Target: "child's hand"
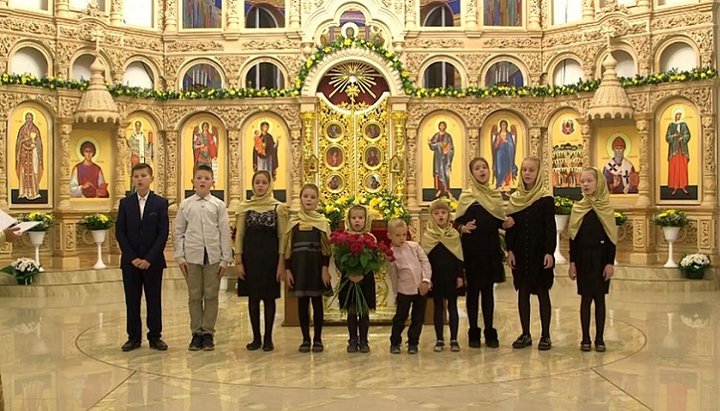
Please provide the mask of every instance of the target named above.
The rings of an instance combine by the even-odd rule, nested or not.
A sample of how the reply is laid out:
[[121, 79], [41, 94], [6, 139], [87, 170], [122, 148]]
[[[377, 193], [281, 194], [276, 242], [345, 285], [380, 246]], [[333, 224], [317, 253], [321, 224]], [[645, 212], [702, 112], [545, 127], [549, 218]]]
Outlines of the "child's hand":
[[515, 269], [516, 263], [514, 254], [512, 251], [508, 251], [507, 260], [508, 264], [511, 269]]
[[505, 231], [506, 230], [514, 226], [515, 223], [513, 218], [511, 217], [506, 217], [505, 221], [503, 222], [502, 227]]
[[604, 281], [608, 281], [613, 277], [614, 273], [614, 266], [611, 264], [607, 264], [604, 269], [603, 276], [603, 278], [606, 280]]
[[466, 234], [471, 233], [475, 229], [477, 228], [476, 223], [476, 221], [473, 219], [461, 227], [461, 234]]
[[219, 265], [217, 274], [218, 278], [222, 278], [225, 271], [226, 267], [222, 266], [220, 266]]
[[553, 256], [549, 254], [546, 254], [544, 258], [544, 267], [545, 269], [549, 269], [553, 267], [554, 261]]
[[143, 270], [145, 270], [149, 269], [150, 265], [151, 265], [150, 262], [144, 259], [141, 259], [137, 267]]
[[294, 286], [294, 278], [292, 273], [290, 269], [286, 269], [285, 274], [286, 281], [287, 281], [289, 286], [292, 287]]
[[285, 270], [284, 267], [279, 265], [276, 272], [276, 281], [279, 283], [281, 283], [284, 279]]
[[179, 263], [179, 266], [184, 278], [187, 280], [188, 274], [188, 266], [187, 262], [183, 262]]
[[575, 280], [577, 276], [577, 272], [575, 263], [573, 262], [571, 262], [568, 273], [568, 275], [571, 280]]
[[458, 277], [456, 281], [456, 288], [462, 288], [464, 285], [464, 281], [462, 277]]
[[428, 294], [430, 288], [428, 283], [426, 282], [422, 282], [419, 287], [419, 292], [421, 296], [424, 296]]
[[243, 262], [240, 262], [236, 264], [236, 265], [238, 277], [241, 280], [245, 280], [246, 274], [244, 267], [245, 266], [241, 263]]
[[331, 284], [331, 278], [329, 272], [328, 267], [323, 266], [322, 269], [322, 280], [325, 285], [330, 286]]
[[352, 275], [348, 278], [354, 283], [358, 283], [362, 281], [364, 277], [361, 275]]
[[143, 260], [139, 258], [136, 258], [131, 261], [131, 263], [132, 265], [137, 268], [140, 268], [140, 262]]

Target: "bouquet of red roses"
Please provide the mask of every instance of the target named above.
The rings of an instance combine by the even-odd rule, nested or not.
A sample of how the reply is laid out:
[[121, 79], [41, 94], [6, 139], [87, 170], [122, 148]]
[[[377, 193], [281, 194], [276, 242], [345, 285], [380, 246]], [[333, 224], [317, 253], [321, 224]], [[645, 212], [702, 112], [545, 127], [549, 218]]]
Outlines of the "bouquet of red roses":
[[[346, 286], [350, 287], [349, 292], [354, 298], [356, 313], [365, 314], [370, 312], [357, 278], [376, 272], [388, 261], [394, 261], [394, 255], [392, 251], [387, 245], [378, 242], [372, 234], [366, 233], [351, 233], [343, 231], [336, 231], [331, 234], [330, 240], [332, 245], [335, 264], [338, 270], [343, 274], [338, 289], [339, 290]], [[346, 306], [340, 308], [347, 310]]]

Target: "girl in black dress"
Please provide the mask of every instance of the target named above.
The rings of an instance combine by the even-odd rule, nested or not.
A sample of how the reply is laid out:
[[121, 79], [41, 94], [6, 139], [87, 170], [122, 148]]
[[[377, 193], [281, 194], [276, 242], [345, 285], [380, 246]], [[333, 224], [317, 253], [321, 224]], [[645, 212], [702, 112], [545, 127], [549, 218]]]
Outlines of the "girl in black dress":
[[596, 326], [595, 345], [596, 351], [604, 352], [606, 348], [603, 337], [605, 320], [605, 296], [608, 292], [610, 279], [614, 273], [614, 262], [616, 250], [617, 232], [614, 215], [614, 210], [610, 203], [607, 185], [603, 174], [596, 168], [590, 167], [583, 170], [581, 175], [580, 184], [583, 194], [583, 199], [573, 205], [569, 225], [570, 247], [570, 262], [569, 275], [572, 280], [577, 279], [577, 291], [581, 298], [580, 312], [582, 332], [581, 351], [590, 351], [591, 347], [590, 332], [590, 304], [595, 302], [595, 318]]
[[459, 319], [457, 305], [458, 289], [463, 287], [463, 252], [459, 234], [450, 222], [450, 207], [444, 200], [435, 200], [430, 206], [430, 219], [424, 232], [421, 244], [423, 249], [428, 256], [432, 271], [431, 281], [433, 286], [431, 292], [434, 303], [434, 325], [437, 339], [434, 351], [439, 352], [443, 350], [445, 344], [443, 335], [444, 321], [444, 307], [446, 301], [449, 316], [450, 332], [450, 343], [451, 351], [456, 352], [461, 351], [457, 339]]
[[542, 333], [538, 346], [538, 350], [550, 350], [552, 345], [549, 331], [551, 315], [551, 304], [549, 291], [554, 281], [554, 250], [556, 246], [556, 235], [554, 217], [554, 200], [547, 185], [547, 177], [541, 170], [541, 162], [539, 158], [532, 156], [524, 159], [521, 169], [522, 181], [510, 198], [507, 213], [514, 222], [514, 226], [505, 232], [508, 252], [508, 262], [513, 271], [514, 286], [518, 293], [518, 307], [522, 333], [513, 344], [513, 348], [522, 348], [532, 345], [530, 330], [530, 294], [537, 294], [539, 302]]
[[[286, 278], [291, 290], [298, 299], [298, 307], [299, 319], [303, 340], [299, 348], [299, 352], [322, 352], [324, 348], [321, 336], [324, 317], [323, 295], [330, 286], [330, 277], [328, 269], [331, 251], [329, 239], [330, 231], [329, 223], [325, 216], [317, 211], [319, 196], [319, 188], [313, 184], [305, 184], [301, 190], [300, 197], [302, 207], [296, 215], [292, 216], [288, 225], [285, 253]], [[311, 347], [309, 327], [309, 308], [311, 301], [313, 312], [314, 336]]]
[[[357, 313], [355, 297], [354, 294], [349, 292], [351, 288], [347, 282], [339, 292], [339, 297], [340, 307], [348, 310], [347, 319], [349, 338], [347, 349], [348, 353], [360, 352], [365, 353], [369, 353], [370, 349], [368, 341], [369, 323], [369, 314], [363, 314]], [[358, 234], [369, 233], [372, 225], [372, 220], [368, 218], [369, 214], [366, 207], [359, 205], [355, 205], [349, 208], [345, 221], [345, 231], [349, 233], [354, 233]], [[363, 296], [370, 311], [376, 308], [375, 282], [374, 273], [366, 273], [368, 274], [350, 276], [348, 280], [360, 284]], [[348, 273], [341, 273], [341, 283], [347, 277]]]
[[[281, 247], [288, 220], [287, 208], [273, 197], [272, 180], [269, 171], [260, 170], [253, 175], [252, 182], [253, 195], [251, 199], [242, 203], [236, 221], [237, 230], [235, 247], [238, 276], [238, 295], [249, 297], [248, 307], [254, 340], [246, 345], [247, 350], [258, 350], [262, 345], [263, 351], [272, 351], [274, 347], [272, 340], [272, 331], [276, 310], [276, 299], [280, 297], [280, 284], [285, 272], [285, 262]], [[260, 304], [262, 300], [264, 307], [265, 331], [263, 340], [260, 333]]]
[[461, 235], [467, 286], [466, 303], [469, 323], [468, 338], [470, 347], [477, 348], [481, 346], [478, 322], [478, 313], [481, 301], [483, 319], [485, 328], [484, 334], [487, 347], [495, 348], [499, 346], [497, 331], [493, 326], [494, 306], [494, 284], [505, 281], [502, 251], [500, 245], [499, 229], [508, 227], [502, 203], [502, 197], [499, 191], [489, 185], [490, 173], [488, 162], [483, 158], [474, 158], [469, 165], [472, 176], [470, 189], [461, 194], [456, 212], [455, 223]]

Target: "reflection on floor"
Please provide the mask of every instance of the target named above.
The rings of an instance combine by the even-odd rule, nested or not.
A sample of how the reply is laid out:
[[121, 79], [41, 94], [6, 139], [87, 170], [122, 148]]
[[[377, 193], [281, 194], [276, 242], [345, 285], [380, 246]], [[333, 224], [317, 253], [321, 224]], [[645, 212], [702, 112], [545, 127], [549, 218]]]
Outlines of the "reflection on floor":
[[[123, 295], [115, 291], [87, 298], [0, 298], [0, 363], [7, 410], [141, 409], [166, 410], [322, 409], [365, 410], [448, 409], [541, 410], [713, 410], [720, 409], [720, 398], [716, 395], [720, 384], [720, 361], [714, 347], [720, 347], [720, 293], [716, 291], [672, 294], [615, 292], [608, 298], [610, 311], [606, 333], [607, 353], [579, 352], [578, 296], [568, 286], [553, 288], [553, 350], [540, 353], [535, 347], [515, 351], [509, 346], [519, 333], [513, 289], [506, 283], [497, 288], [496, 326], [502, 343], [500, 349], [468, 349], [463, 301], [461, 317], [461, 353], [433, 353], [434, 329], [424, 326], [419, 356], [388, 354], [389, 327], [371, 327], [371, 354], [345, 354], [346, 330], [342, 327], [326, 327], [323, 335], [327, 351], [320, 354], [298, 354], [299, 329], [275, 326], [275, 352], [245, 351], [250, 334], [245, 301], [230, 294], [222, 295], [216, 352], [188, 352], [189, 334], [185, 291], [169, 290], [164, 293], [164, 337], [171, 349], [165, 353], [148, 350], [146, 341], [140, 350], [124, 354], [119, 349], [125, 338]], [[536, 305], [533, 301], [533, 330], [536, 345], [539, 334]]]

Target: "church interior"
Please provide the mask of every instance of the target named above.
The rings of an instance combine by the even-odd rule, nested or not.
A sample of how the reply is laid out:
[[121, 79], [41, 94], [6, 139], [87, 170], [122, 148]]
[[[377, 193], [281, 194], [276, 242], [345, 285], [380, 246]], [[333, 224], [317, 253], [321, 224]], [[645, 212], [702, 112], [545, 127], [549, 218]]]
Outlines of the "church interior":
[[[0, 245], [0, 289], [0, 410], [146, 409], [159, 410], [313, 409], [712, 410], [720, 408], [720, 318], [718, 193], [718, 3], [709, 0], [0, 0], [0, 211], [0, 229], [15, 221], [39, 223], [18, 240]], [[264, 169], [273, 177], [272, 194], [294, 214], [301, 209], [301, 188], [311, 182], [319, 187], [320, 210], [334, 230], [342, 227], [348, 207], [360, 203], [370, 207], [373, 234], [387, 241], [387, 222], [398, 217], [408, 223], [410, 238], [419, 242], [430, 216], [429, 204], [443, 198], [453, 212], [474, 178], [467, 165], [476, 157], [488, 159], [491, 186], [507, 201], [521, 183], [520, 166], [527, 155], [539, 157], [546, 187], [555, 197], [556, 250], [550, 351], [510, 348], [519, 331], [516, 294], [511, 280], [494, 288], [499, 349], [467, 347], [465, 302], [460, 298], [460, 352], [433, 352], [432, 315], [427, 316], [417, 356], [391, 356], [387, 351], [395, 300], [386, 272], [376, 272], [378, 307], [371, 315], [370, 355], [345, 353], [346, 329], [338, 302], [326, 297], [325, 353], [298, 354], [298, 311], [285, 283], [279, 304], [274, 353], [250, 352], [244, 348], [251, 335], [246, 299], [238, 297], [235, 269], [230, 266], [221, 282], [216, 351], [187, 352], [187, 284], [174, 258], [172, 234], [164, 251], [169, 264], [163, 275], [164, 337], [169, 351], [120, 351], [126, 333], [120, 246], [114, 231], [121, 199], [135, 194], [131, 169], [142, 162], [154, 169], [153, 192], [168, 199], [171, 234], [181, 202], [194, 194], [192, 178], [199, 165], [209, 166], [215, 179], [210, 193], [226, 205], [234, 231], [237, 209], [253, 195], [253, 173]], [[615, 272], [608, 297], [607, 352], [580, 352], [579, 296], [569, 276], [568, 214], [573, 203], [582, 200], [581, 175], [585, 167], [596, 166], [605, 178], [617, 225]], [[13, 273], [11, 263], [27, 257], [42, 267], [28, 279]], [[687, 270], [686, 257], [699, 253], [710, 260], [699, 270]], [[532, 328], [539, 328], [534, 298]]]

